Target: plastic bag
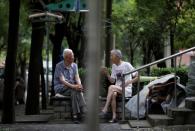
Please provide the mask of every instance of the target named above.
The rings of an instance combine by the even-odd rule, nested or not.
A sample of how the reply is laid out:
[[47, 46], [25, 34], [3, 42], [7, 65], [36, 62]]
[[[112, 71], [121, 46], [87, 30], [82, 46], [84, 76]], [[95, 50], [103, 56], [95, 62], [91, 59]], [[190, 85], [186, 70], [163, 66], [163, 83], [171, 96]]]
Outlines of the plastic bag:
[[[145, 116], [146, 109], [145, 106], [146, 97], [149, 91], [148, 87], [147, 86], [145, 87], [140, 91], [139, 106], [139, 118], [144, 118]], [[137, 108], [137, 95], [134, 96], [129, 100], [125, 106], [131, 113], [131, 117], [136, 118], [138, 117]]]

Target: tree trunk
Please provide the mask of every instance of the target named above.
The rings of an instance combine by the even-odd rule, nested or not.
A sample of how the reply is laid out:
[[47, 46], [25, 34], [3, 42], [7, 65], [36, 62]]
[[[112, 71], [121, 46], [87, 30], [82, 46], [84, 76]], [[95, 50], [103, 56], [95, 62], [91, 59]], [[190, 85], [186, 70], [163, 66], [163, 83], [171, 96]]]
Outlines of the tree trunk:
[[[75, 61], [78, 60], [78, 50], [80, 49], [78, 49], [81, 37], [80, 39], [80, 36], [76, 36], [73, 34], [72, 35], [74, 36], [71, 37], [67, 36], [67, 39], [69, 47], [74, 53]], [[74, 33], [75, 32], [71, 32], [69, 33]]]
[[[154, 49], [153, 47], [153, 53], [155, 60], [155, 61], [160, 59], [164, 58], [164, 45], [160, 42], [160, 38], [159, 40], [158, 38], [154, 40], [155, 42], [153, 44]], [[165, 61], [162, 62], [157, 64], [157, 66], [161, 68], [166, 67]]]
[[[172, 28], [170, 31], [170, 41], [171, 55], [175, 54], [174, 53], [174, 32]], [[174, 59], [171, 59], [171, 67], [174, 67]]]
[[[18, 53], [18, 58], [19, 62], [18, 62], [20, 70], [20, 76], [24, 79], [22, 80], [26, 80], [26, 62], [27, 60], [24, 53], [20, 53], [19, 55]], [[23, 56], [22, 57], [22, 55], [23, 55]]]
[[9, 21], [8, 40], [8, 44], [6, 61], [5, 72], [4, 90], [3, 97], [3, 108], [2, 119], [2, 123], [14, 123], [15, 121], [15, 106], [14, 108], [15, 103], [14, 90], [15, 86], [16, 64], [16, 59], [17, 49], [18, 39], [19, 21], [19, 20], [20, 0], [10, 0], [9, 3], [9, 9], [10, 7], [9, 16]]
[[67, 27], [67, 31], [66, 29], [65, 35], [67, 39], [69, 48], [73, 50], [75, 59], [75, 61], [78, 60], [79, 62], [78, 58], [79, 54], [79, 45], [81, 42], [81, 35], [83, 34], [82, 29], [82, 19], [83, 17], [81, 13], [80, 13], [78, 17], [77, 23], [72, 23], [68, 26]]
[[51, 96], [54, 96], [55, 94], [54, 89], [54, 85], [53, 81], [55, 68], [57, 63], [61, 61], [62, 59], [62, 42], [64, 37], [65, 27], [65, 23], [61, 24], [56, 24], [55, 27], [55, 33], [54, 37], [53, 35], [50, 35], [50, 39], [53, 45], [52, 60], [52, 83], [51, 92]]
[[86, 35], [85, 35], [83, 30], [84, 26], [83, 28], [85, 21], [84, 23], [85, 19], [85, 14], [82, 14], [81, 12], [78, 23], [78, 27], [80, 31], [79, 42], [80, 40], [80, 46], [78, 46], [78, 51], [77, 55], [78, 61], [78, 65], [79, 69], [80, 67], [85, 68], [86, 66], [85, 59], [86, 53], [86, 51], [87, 47], [86, 49], [87, 44], [85, 43], [87, 43], [86, 39]]
[[131, 57], [130, 61], [132, 65], [136, 64], [134, 62], [134, 51], [132, 50], [130, 51]]
[[[85, 18], [85, 14], [84, 13], [80, 13], [78, 17], [78, 19], [75, 23], [74, 21], [76, 20], [69, 19], [69, 24], [66, 24], [65, 35], [66, 36], [69, 48], [73, 50], [75, 59], [76, 62], [77, 60], [79, 64], [79, 68], [82, 62], [85, 50], [85, 45], [82, 45], [86, 39], [85, 40], [85, 36], [83, 30], [84, 26], [83, 28]], [[74, 16], [76, 17], [78, 16]], [[73, 18], [75, 19], [77, 18]]]
[[111, 25], [112, 21], [112, 0], [107, 0], [106, 7], [106, 21], [107, 19], [106, 24], [106, 45], [105, 52], [106, 56], [105, 61], [106, 66], [109, 67], [110, 65], [110, 52], [112, 47], [113, 49], [112, 42], [112, 26], [111, 28], [112, 24]]
[[[144, 53], [143, 58], [143, 65], [148, 64], [152, 62], [152, 55], [151, 50], [152, 52], [151, 48], [152, 50], [151, 45], [151, 44], [144, 42], [142, 47], [143, 49], [143, 55]], [[149, 75], [150, 73], [150, 67], [148, 68], [146, 68], [146, 74]]]
[[36, 22], [38, 23], [32, 23], [32, 30], [31, 43], [30, 60], [29, 67], [28, 82], [27, 99], [26, 103], [26, 107], [25, 112], [27, 115], [38, 114], [40, 113], [39, 102], [40, 81], [40, 77], [41, 65], [40, 60], [41, 62], [42, 49], [44, 37], [45, 31], [45, 24], [40, 22], [41, 23]]
[[23, 79], [26, 80], [26, 60], [25, 59], [20, 61], [20, 66], [21, 74], [20, 74]]
[[42, 97], [41, 101], [42, 103], [41, 106], [42, 104], [42, 109], [46, 109], [47, 107], [47, 103], [46, 105], [47, 101], [46, 94], [45, 87], [46, 89], [45, 82], [44, 74], [43, 61], [41, 56], [41, 62], [40, 60], [41, 64], [41, 75], [40, 73], [41, 77], [41, 94], [42, 92], [41, 99]]
[[81, 45], [78, 57], [79, 61], [78, 62], [78, 67], [80, 67], [85, 68], [86, 66], [86, 62], [85, 64], [86, 58], [85, 60], [86, 56], [85, 58], [86, 54], [85, 55], [86, 51], [87, 47], [86, 48], [87, 44], [86, 46], [86, 40], [85, 36], [82, 35], [81, 38]]

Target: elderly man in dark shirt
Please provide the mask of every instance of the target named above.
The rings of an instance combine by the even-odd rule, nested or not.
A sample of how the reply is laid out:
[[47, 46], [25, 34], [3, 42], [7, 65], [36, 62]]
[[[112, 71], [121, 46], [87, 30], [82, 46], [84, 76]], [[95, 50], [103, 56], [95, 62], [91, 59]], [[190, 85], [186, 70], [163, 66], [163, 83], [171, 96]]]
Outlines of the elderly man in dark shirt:
[[73, 62], [74, 60], [74, 55], [71, 49], [64, 49], [63, 54], [64, 60], [60, 62], [56, 65], [54, 77], [54, 88], [56, 95], [56, 96], [65, 95], [69, 95], [71, 96], [72, 108], [73, 118], [74, 122], [78, 122], [78, 114], [85, 113], [86, 111], [86, 103], [84, 99], [82, 91], [83, 91], [83, 87], [81, 83], [80, 77], [79, 77], [77, 64]]

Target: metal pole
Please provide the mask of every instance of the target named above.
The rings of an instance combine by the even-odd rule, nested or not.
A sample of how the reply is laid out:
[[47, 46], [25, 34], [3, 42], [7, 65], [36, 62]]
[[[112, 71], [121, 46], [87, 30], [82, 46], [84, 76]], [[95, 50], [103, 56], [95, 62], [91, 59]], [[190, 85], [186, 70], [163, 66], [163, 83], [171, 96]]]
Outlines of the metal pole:
[[139, 101], [140, 91], [139, 93], [140, 85], [140, 75], [138, 71], [138, 78], [137, 91], [137, 119], [139, 122]]
[[174, 61], [174, 68], [175, 72], [174, 83], [174, 91], [175, 103], [174, 107], [175, 106], [176, 108], [177, 104], [177, 84], [176, 71], [177, 71], [176, 66], [177, 66], [176, 63], [177, 65], [176, 58], [175, 56]]
[[125, 120], [125, 75], [122, 75], [122, 79], [121, 77], [122, 81], [122, 122], [126, 121]]
[[99, 131], [99, 127], [98, 110], [99, 108], [98, 103], [99, 99], [100, 75], [100, 63], [101, 63], [100, 59], [100, 55], [101, 35], [101, 10], [100, 3], [102, 3], [98, 0], [89, 0], [88, 3], [89, 7], [89, 11], [87, 15], [87, 24], [88, 30], [87, 34], [88, 39], [87, 48], [87, 82], [87, 99], [88, 113], [86, 129], [88, 131]]
[[149, 100], [150, 99], [146, 98], [146, 115], [147, 117], [149, 113], [148, 108], [149, 110]]

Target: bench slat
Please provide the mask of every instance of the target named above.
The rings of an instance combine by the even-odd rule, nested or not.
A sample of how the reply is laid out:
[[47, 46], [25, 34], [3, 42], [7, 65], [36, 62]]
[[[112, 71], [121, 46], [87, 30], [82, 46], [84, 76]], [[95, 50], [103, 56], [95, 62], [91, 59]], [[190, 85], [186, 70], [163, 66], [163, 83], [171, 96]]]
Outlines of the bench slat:
[[53, 96], [49, 99], [52, 101], [64, 101], [72, 99], [71, 98], [70, 96], [65, 96], [61, 97], [55, 96]]

